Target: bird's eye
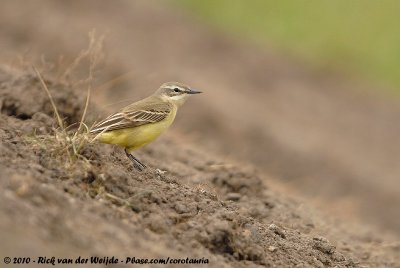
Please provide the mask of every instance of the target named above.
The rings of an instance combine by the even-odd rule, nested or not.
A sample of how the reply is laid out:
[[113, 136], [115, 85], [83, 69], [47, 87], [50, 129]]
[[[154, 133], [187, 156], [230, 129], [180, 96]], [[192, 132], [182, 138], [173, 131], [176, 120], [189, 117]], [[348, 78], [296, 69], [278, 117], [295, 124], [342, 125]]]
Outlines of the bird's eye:
[[180, 92], [180, 89], [178, 88], [174, 88], [174, 92]]

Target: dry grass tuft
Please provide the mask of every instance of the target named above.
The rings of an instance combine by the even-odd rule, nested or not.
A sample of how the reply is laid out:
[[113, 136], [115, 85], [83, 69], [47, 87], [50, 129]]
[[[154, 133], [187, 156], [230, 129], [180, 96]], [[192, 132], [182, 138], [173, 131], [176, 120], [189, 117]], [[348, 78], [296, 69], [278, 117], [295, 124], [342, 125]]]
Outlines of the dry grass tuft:
[[54, 157], [66, 157], [70, 166], [77, 160], [80, 159], [88, 163], [88, 159], [82, 155], [82, 151], [90, 141], [90, 129], [84, 122], [89, 104], [91, 87], [88, 87], [88, 91], [83, 114], [79, 123], [79, 127], [75, 130], [71, 130], [71, 126], [66, 126], [59, 113], [57, 107], [47, 86], [42, 76], [35, 66], [32, 66], [39, 79], [43, 88], [48, 96], [54, 111], [58, 126], [52, 128], [52, 135], [35, 135], [31, 141], [34, 146], [44, 150]]
[[[74, 84], [76, 86], [79, 84], [87, 84], [87, 94], [82, 116], [80, 122], [66, 127], [65, 121], [61, 117], [56, 104], [39, 70], [34, 66], [32, 66], [40, 82], [43, 89], [46, 93], [52, 106], [57, 123], [57, 127], [53, 127], [51, 135], [35, 135], [27, 140], [34, 146], [43, 150], [53, 157], [63, 158], [67, 158], [68, 162], [68, 166], [72, 166], [76, 160], [82, 160], [89, 165], [89, 161], [82, 153], [85, 147], [95, 139], [91, 139], [90, 128], [85, 122], [89, 105], [92, 87], [93, 75], [95, 68], [99, 64], [103, 57], [102, 51], [104, 36], [96, 39], [95, 31], [89, 32], [89, 45], [87, 49], [83, 50], [73, 62], [68, 66], [63, 74], [59, 77], [59, 81], [66, 81], [74, 70], [81, 64], [84, 59], [88, 59], [89, 63], [89, 73], [87, 78]], [[78, 124], [78, 128], [72, 128]]]

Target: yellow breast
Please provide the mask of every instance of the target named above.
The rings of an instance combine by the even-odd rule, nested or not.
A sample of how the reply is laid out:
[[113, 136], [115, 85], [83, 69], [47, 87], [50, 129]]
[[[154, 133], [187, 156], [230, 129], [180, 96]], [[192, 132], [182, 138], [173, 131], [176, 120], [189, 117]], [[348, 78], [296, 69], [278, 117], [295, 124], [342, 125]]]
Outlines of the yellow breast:
[[161, 135], [173, 122], [176, 116], [177, 108], [174, 106], [169, 115], [163, 120], [159, 122], [153, 123], [131, 128], [110, 131], [102, 134], [99, 139], [102, 143], [114, 144], [119, 145], [126, 148], [130, 152], [139, 148], [153, 141]]

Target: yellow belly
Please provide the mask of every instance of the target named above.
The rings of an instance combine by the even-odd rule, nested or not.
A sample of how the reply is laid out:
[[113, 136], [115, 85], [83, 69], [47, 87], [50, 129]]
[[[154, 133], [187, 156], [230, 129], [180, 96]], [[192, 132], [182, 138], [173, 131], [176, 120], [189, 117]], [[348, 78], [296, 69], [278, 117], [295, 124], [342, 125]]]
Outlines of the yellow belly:
[[130, 152], [139, 148], [153, 141], [157, 138], [171, 125], [174, 120], [176, 113], [176, 109], [174, 109], [168, 117], [162, 121], [156, 123], [148, 124], [132, 128], [122, 129], [103, 133], [99, 138], [100, 142], [105, 143], [111, 144], [115, 144], [126, 148]]

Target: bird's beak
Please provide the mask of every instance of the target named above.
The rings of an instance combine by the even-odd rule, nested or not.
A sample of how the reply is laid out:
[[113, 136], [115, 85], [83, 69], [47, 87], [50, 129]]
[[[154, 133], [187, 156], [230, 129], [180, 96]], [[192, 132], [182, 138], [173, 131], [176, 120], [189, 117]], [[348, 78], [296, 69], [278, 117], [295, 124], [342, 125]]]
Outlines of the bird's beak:
[[188, 94], [198, 94], [203, 92], [199, 91], [196, 90], [191, 89], [185, 92]]

